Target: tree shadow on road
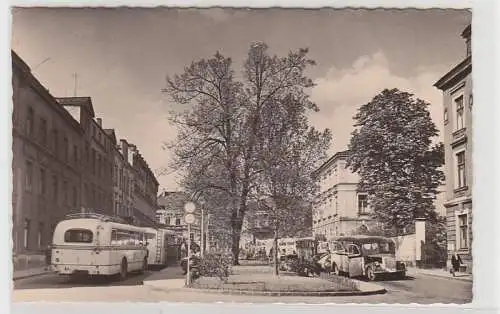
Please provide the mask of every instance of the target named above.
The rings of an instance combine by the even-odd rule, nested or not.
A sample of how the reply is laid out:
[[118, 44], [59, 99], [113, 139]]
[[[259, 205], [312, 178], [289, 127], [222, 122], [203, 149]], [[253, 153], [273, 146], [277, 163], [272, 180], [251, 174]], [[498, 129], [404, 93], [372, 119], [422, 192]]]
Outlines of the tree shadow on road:
[[129, 273], [125, 280], [121, 281], [115, 276], [82, 276], [72, 277], [53, 275], [55, 276], [41, 276], [36, 278], [32, 278], [28, 281], [24, 281], [14, 282], [14, 289], [18, 290], [29, 289], [62, 289], [76, 287], [93, 287], [116, 286], [127, 286], [142, 285], [144, 279], [151, 273], [147, 272], [143, 274], [135, 273]]

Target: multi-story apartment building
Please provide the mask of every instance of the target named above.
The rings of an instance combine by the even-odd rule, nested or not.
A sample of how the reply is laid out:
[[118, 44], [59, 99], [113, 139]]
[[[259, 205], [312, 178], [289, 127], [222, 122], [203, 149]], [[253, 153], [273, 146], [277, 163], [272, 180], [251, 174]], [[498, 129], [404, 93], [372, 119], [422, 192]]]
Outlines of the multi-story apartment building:
[[467, 270], [472, 271], [472, 241], [473, 237], [472, 226], [472, 131], [472, 108], [473, 104], [472, 81], [471, 36], [471, 25], [468, 25], [462, 33], [466, 46], [464, 59], [433, 85], [443, 91], [443, 109], [444, 131], [445, 159], [446, 193], [446, 200], [445, 204], [447, 217], [447, 237], [449, 254], [455, 249], [459, 253], [463, 262], [468, 265]]
[[133, 189], [134, 183], [134, 168], [132, 167], [133, 159], [132, 160], [133, 155], [129, 152], [128, 148], [129, 144], [126, 140], [121, 139], [119, 145], [117, 142], [115, 131], [114, 129], [107, 129], [105, 130], [111, 138], [114, 145], [113, 185], [113, 209], [114, 215], [121, 217], [131, 222], [134, 222], [134, 193]]
[[[92, 101], [90, 97], [72, 97], [56, 98], [33, 76], [29, 66], [12, 50], [13, 124], [12, 162], [13, 178], [13, 249], [17, 259], [25, 256], [38, 257], [43, 249], [51, 242], [53, 231], [57, 223], [68, 213], [78, 211], [83, 207], [95, 211], [111, 215], [116, 214], [126, 217], [134, 216], [133, 222], [153, 224], [156, 210], [156, 196], [158, 184], [147, 164], [134, 145], [130, 145], [124, 140], [119, 141], [121, 145], [117, 148], [116, 137], [113, 129], [103, 129], [101, 119], [95, 117]], [[116, 171], [116, 187], [113, 183], [114, 164], [119, 165], [120, 171]], [[118, 194], [118, 206], [114, 206], [115, 194]]]
[[113, 174], [113, 211], [114, 215], [124, 218], [130, 221], [133, 221], [132, 216], [133, 218], [133, 169], [131, 163], [129, 163], [128, 145], [125, 140], [121, 140], [119, 145], [117, 142], [116, 134], [114, 129], [105, 129], [105, 131], [111, 139], [114, 147]]
[[[360, 228], [372, 228], [376, 223], [371, 217], [371, 211], [367, 199], [367, 194], [358, 190], [359, 176], [346, 167], [346, 160], [348, 151], [342, 151], [335, 154], [315, 171], [314, 176], [319, 181], [320, 189], [315, 203], [313, 206], [313, 236], [323, 236], [328, 239], [338, 236], [345, 235], [351, 235], [360, 231]], [[436, 212], [443, 215], [443, 187], [438, 187], [439, 192], [434, 203]]]
[[72, 116], [75, 120], [79, 122], [83, 130], [82, 148], [83, 152], [82, 165], [87, 170], [82, 172], [81, 192], [82, 206], [109, 215], [113, 215], [112, 199], [113, 191], [112, 180], [113, 150], [114, 146], [111, 139], [106, 133], [102, 127], [102, 118], [95, 118], [92, 101], [90, 97], [65, 97], [56, 99]]
[[33, 75], [29, 67], [16, 53], [12, 51], [13, 117], [12, 169], [13, 173], [13, 247], [15, 255], [35, 253], [48, 245], [51, 241], [53, 229], [58, 221], [73, 208], [78, 208], [82, 203], [80, 196], [83, 165], [81, 164], [82, 138], [84, 130]]
[[158, 208], [157, 202], [157, 198], [159, 183], [143, 157], [136, 146], [132, 144], [128, 144], [128, 149], [126, 149], [132, 153], [132, 165], [134, 172], [134, 194], [133, 198], [134, 206], [134, 218], [137, 224], [147, 226], [152, 226], [156, 224], [156, 212]]
[[335, 154], [315, 171], [314, 176], [319, 181], [320, 189], [317, 199], [313, 206], [313, 234], [325, 236], [328, 239], [336, 236], [352, 234], [362, 226], [369, 226], [373, 223], [369, 215], [370, 210], [367, 204], [367, 195], [359, 191], [357, 187], [359, 180], [359, 176], [346, 167], [346, 163], [347, 151], [342, 151]]

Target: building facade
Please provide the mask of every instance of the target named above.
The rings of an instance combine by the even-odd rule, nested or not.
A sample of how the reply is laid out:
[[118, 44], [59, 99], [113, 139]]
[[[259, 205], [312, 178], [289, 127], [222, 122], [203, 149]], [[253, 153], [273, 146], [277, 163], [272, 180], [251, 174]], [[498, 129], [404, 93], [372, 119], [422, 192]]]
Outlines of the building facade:
[[[313, 236], [328, 239], [339, 236], [357, 234], [362, 227], [369, 229], [373, 227], [377, 224], [371, 217], [371, 210], [368, 205], [367, 194], [358, 189], [359, 176], [346, 167], [348, 151], [342, 151], [335, 154], [315, 171], [314, 175], [320, 186], [320, 190], [313, 206]], [[438, 194], [434, 203], [435, 209], [438, 215], [444, 215], [444, 185], [438, 188]]]
[[140, 153], [137, 147], [132, 144], [128, 144], [128, 154], [132, 153], [132, 165], [134, 173], [133, 201], [134, 214], [133, 212], [134, 220], [138, 225], [149, 226], [154, 226], [156, 223], [156, 212], [158, 208], [157, 201], [158, 190], [159, 184], [153, 173], [149, 167], [146, 161]]
[[448, 250], [450, 254], [456, 250], [465, 264], [469, 265], [468, 270], [472, 272], [472, 242], [473, 238], [472, 223], [473, 216], [472, 209], [472, 110], [473, 103], [472, 82], [471, 37], [471, 24], [461, 33], [465, 41], [464, 59], [433, 85], [443, 92], [443, 110], [445, 155], [446, 199], [445, 203], [448, 228], [447, 232]]
[[14, 255], [25, 254], [39, 254], [51, 241], [53, 231], [57, 222], [61, 219], [73, 208], [79, 208], [82, 203], [80, 197], [82, 172], [81, 155], [83, 129], [32, 74], [30, 68], [16, 53], [12, 51], [13, 121], [12, 142], [13, 200], [12, 230]]
[[111, 139], [106, 133], [102, 127], [102, 119], [95, 117], [92, 101], [90, 97], [65, 97], [56, 99], [72, 116], [75, 120], [79, 122], [83, 130], [82, 149], [83, 150], [81, 163], [85, 170], [82, 174], [81, 189], [81, 206], [108, 215], [113, 215], [112, 199], [113, 193], [112, 176], [113, 156], [113, 144]]
[[[30, 67], [12, 50], [12, 64], [13, 111], [12, 148], [13, 158], [12, 163], [13, 183], [12, 206], [14, 267], [18, 270], [17, 261], [24, 259], [23, 266], [33, 266], [33, 260], [45, 264], [43, 252], [51, 242], [55, 225], [69, 213], [79, 211], [83, 208], [109, 215], [133, 216], [132, 223], [153, 225], [157, 207], [156, 200], [158, 182], [134, 145], [130, 145], [123, 139], [117, 148], [115, 130], [103, 128], [101, 119], [95, 117], [92, 101], [90, 97], [70, 97], [56, 98], [32, 75]], [[114, 177], [115, 164], [120, 169]]]
[[135, 172], [132, 165], [133, 161], [133, 156], [128, 150], [129, 145], [126, 140], [122, 139], [117, 143], [116, 135], [113, 129], [107, 129], [106, 132], [111, 136], [115, 148], [114, 151], [113, 179], [113, 191], [114, 195], [113, 200], [113, 211], [115, 215], [132, 222], [134, 221], [134, 182]]
[[367, 194], [359, 191], [357, 187], [359, 180], [359, 176], [346, 167], [347, 151], [342, 151], [335, 154], [315, 171], [314, 175], [320, 186], [320, 190], [313, 206], [313, 235], [330, 239], [337, 236], [353, 234], [362, 226], [370, 227], [373, 222], [370, 217], [370, 210], [367, 204]]

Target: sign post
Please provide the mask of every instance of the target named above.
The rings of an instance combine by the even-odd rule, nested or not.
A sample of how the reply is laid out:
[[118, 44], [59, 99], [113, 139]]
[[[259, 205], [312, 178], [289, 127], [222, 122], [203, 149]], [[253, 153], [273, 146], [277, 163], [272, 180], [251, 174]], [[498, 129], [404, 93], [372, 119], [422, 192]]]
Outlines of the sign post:
[[185, 213], [184, 219], [187, 225], [188, 229], [188, 243], [187, 248], [188, 252], [187, 253], [187, 261], [186, 263], [187, 271], [186, 286], [189, 286], [191, 282], [190, 272], [191, 252], [191, 224], [194, 223], [195, 219], [194, 214], [193, 214], [196, 208], [195, 204], [191, 202], [189, 202], [184, 205]]

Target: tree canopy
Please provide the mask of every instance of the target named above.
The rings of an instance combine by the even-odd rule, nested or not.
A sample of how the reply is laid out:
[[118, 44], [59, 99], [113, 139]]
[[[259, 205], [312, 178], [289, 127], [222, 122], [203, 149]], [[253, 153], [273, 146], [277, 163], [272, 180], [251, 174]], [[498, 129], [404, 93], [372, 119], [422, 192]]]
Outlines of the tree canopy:
[[438, 192], [438, 186], [444, 181], [444, 175], [440, 169], [444, 162], [444, 151], [442, 143], [432, 144], [433, 139], [438, 135], [438, 131], [430, 116], [428, 109], [429, 103], [416, 98], [412, 94], [395, 89], [385, 89], [366, 104], [362, 105], [354, 117], [355, 127], [349, 145], [348, 166], [360, 175], [359, 189], [367, 193], [369, 205], [373, 210], [374, 218], [388, 227], [393, 227], [400, 231], [414, 223], [415, 218], [425, 218], [432, 222], [436, 220], [434, 201]]
[[[310, 191], [304, 186], [311, 181], [308, 175], [324, 155], [325, 147], [329, 144], [330, 132], [326, 130], [321, 132], [307, 126], [307, 111], [318, 109], [304, 90], [313, 86], [312, 80], [306, 76], [305, 70], [316, 63], [307, 58], [307, 49], [292, 50], [285, 56], [270, 55], [266, 44], [258, 42], [252, 45], [244, 62], [240, 81], [235, 78], [232, 61], [218, 52], [212, 58], [195, 61], [181, 73], [168, 78], [165, 90], [174, 102], [188, 108], [181, 112], [172, 112], [171, 121], [178, 128], [178, 137], [169, 147], [176, 153], [171, 167], [184, 175], [181, 183], [186, 190], [196, 193], [204, 193], [212, 203], [210, 207], [218, 212], [215, 216], [228, 220], [232, 235], [232, 250], [237, 264], [240, 235], [244, 216], [250, 200], [258, 200], [265, 196], [278, 196], [272, 191], [278, 191], [280, 195], [293, 195], [297, 199], [308, 199]], [[278, 186], [278, 181], [285, 185]]]

